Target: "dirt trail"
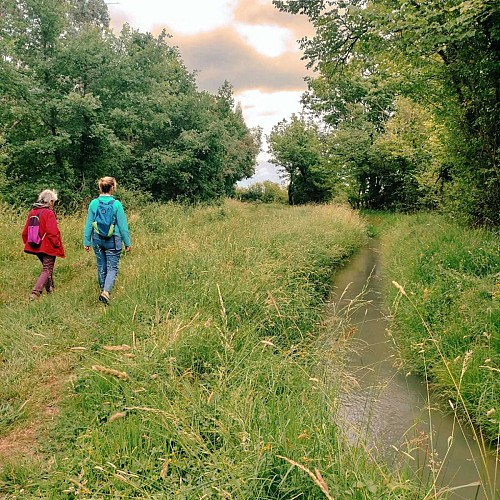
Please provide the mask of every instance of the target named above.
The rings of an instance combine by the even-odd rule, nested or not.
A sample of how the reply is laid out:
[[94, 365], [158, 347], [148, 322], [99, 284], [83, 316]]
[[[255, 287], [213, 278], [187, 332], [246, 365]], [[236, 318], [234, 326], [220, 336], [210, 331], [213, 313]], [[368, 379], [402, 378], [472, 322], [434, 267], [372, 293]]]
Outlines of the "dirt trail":
[[44, 360], [33, 370], [33, 377], [41, 382], [32, 387], [32, 396], [25, 402], [24, 409], [28, 415], [26, 420], [23, 420], [8, 433], [0, 437], [0, 468], [9, 463], [15, 464], [27, 460], [34, 460], [39, 461], [44, 460], [40, 445], [40, 441], [50, 428], [59, 414], [59, 403], [64, 392], [65, 387], [70, 379], [73, 367], [73, 360], [68, 352]]

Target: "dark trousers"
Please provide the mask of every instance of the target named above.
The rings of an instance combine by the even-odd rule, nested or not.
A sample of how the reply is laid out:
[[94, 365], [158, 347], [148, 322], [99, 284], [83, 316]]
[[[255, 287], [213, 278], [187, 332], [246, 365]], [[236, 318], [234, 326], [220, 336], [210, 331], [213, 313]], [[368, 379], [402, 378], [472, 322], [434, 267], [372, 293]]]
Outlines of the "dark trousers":
[[42, 270], [33, 288], [33, 292], [41, 294], [44, 288], [47, 292], [47, 293], [51, 292], [54, 286], [53, 275], [53, 271], [55, 263], [56, 257], [48, 255], [43, 253], [38, 253], [40, 254], [36, 254], [42, 265]]

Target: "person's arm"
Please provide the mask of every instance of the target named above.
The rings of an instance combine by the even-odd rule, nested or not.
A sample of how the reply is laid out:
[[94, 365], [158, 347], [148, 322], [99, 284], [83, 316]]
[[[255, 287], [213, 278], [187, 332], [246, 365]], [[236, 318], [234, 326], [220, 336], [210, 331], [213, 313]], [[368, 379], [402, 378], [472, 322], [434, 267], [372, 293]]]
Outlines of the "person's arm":
[[45, 213], [45, 227], [43, 231], [50, 242], [53, 248], [59, 248], [62, 244], [60, 232], [58, 227], [57, 220], [53, 211], [48, 209], [44, 211]]
[[120, 235], [127, 251], [129, 251], [131, 247], [130, 235], [126, 216], [122, 204], [119, 202], [114, 202], [117, 203], [116, 216], [116, 221]]
[[83, 245], [85, 250], [89, 252], [91, 242], [92, 226], [93, 218], [94, 220], [95, 211], [93, 211], [92, 202], [89, 204], [86, 221], [84, 229]]

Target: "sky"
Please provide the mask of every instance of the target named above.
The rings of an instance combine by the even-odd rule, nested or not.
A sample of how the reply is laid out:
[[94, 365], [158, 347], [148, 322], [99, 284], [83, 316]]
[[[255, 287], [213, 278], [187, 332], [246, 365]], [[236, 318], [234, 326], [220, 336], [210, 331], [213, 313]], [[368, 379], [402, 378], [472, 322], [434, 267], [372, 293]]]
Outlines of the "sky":
[[[308, 74], [296, 40], [312, 34], [312, 28], [304, 16], [292, 15], [278, 11], [272, 4], [272, 0], [109, 0], [108, 5], [113, 29], [118, 33], [125, 22], [133, 28], [156, 35], [164, 29], [172, 36], [170, 43], [178, 47], [183, 60], [189, 71], [196, 71], [197, 88], [215, 93], [225, 79], [233, 85], [235, 100], [241, 104], [244, 117], [248, 127], [261, 126], [266, 136], [277, 122], [301, 111], [300, 96], [307, 89], [303, 78]], [[259, 156], [255, 176], [240, 184], [245, 185], [266, 180], [279, 181], [277, 170], [268, 160], [268, 155], [265, 150]]]

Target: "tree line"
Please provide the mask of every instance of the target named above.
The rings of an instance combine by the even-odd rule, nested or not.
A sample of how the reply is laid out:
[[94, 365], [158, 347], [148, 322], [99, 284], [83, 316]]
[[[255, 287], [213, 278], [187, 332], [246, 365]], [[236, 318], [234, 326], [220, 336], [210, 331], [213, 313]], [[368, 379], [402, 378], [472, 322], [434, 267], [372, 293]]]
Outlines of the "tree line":
[[304, 114], [282, 121], [273, 128], [269, 138], [271, 155], [290, 183], [289, 198], [291, 203], [320, 202], [342, 194], [356, 207], [413, 210], [424, 208], [444, 208], [464, 216], [470, 223], [499, 225], [500, 221], [500, 167], [498, 159], [500, 110], [500, 11], [495, 0], [406, 1], [390, 0], [274, 0], [273, 4], [282, 11], [307, 16], [315, 27], [315, 37], [300, 40], [305, 59], [316, 75], [308, 80], [308, 91], [303, 95]]
[[194, 75], [187, 70], [177, 48], [171, 44], [167, 32], [157, 36], [137, 31], [126, 24], [118, 35], [111, 30], [108, 10], [104, 0], [3, 0], [0, 6], [0, 191], [5, 199], [17, 202], [31, 200], [40, 189], [49, 186], [57, 188], [63, 201], [77, 203], [95, 190], [95, 180], [104, 175], [114, 175], [128, 188], [145, 192], [155, 200], [207, 201], [231, 194], [237, 181], [252, 175], [260, 145], [260, 130], [249, 130], [244, 121], [241, 110], [235, 103], [231, 85], [224, 81], [216, 94], [197, 90]]

